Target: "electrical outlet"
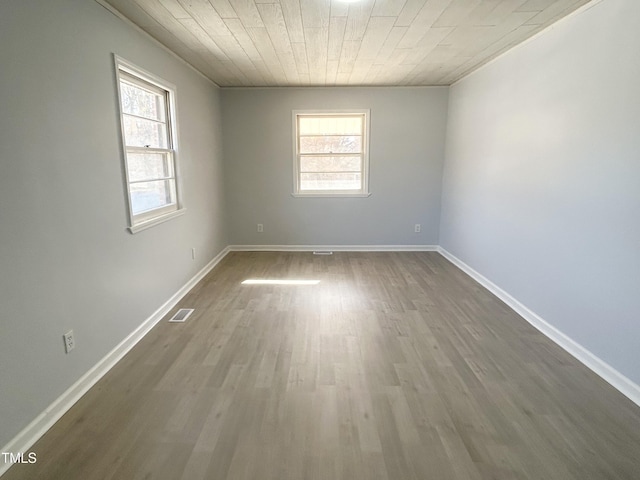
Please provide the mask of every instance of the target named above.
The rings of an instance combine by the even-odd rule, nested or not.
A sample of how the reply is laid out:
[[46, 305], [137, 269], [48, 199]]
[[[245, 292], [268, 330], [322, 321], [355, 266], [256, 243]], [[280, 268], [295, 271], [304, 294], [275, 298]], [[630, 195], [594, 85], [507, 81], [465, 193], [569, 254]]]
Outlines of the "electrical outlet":
[[75, 345], [75, 342], [73, 330], [70, 330], [70, 331], [64, 334], [63, 336], [65, 349], [65, 353], [70, 353], [70, 351], [74, 349]]
[[192, 260], [195, 260], [196, 256], [196, 251], [195, 247], [192, 247], [191, 250], [191, 254]]
[[264, 231], [263, 228], [263, 224], [257, 224], [257, 232], [262, 233]]
[[414, 232], [416, 233], [420, 233], [421, 231], [421, 224], [415, 224], [414, 228]]

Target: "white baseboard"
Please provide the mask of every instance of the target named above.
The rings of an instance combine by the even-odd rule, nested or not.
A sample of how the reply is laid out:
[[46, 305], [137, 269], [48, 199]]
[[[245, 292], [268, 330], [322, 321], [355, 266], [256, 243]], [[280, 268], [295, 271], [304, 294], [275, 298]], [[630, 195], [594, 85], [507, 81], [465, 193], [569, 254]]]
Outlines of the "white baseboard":
[[[27, 452], [35, 443], [42, 436], [94, 385], [152, 329], [192, 288], [223, 259], [230, 250], [226, 247], [137, 328], [96, 364], [59, 397], [7, 444], [2, 448], [1, 452]], [[11, 463], [0, 462], [0, 477], [11, 467]]]
[[483, 286], [501, 300], [538, 330], [597, 374], [640, 407], [640, 386], [619, 372], [594, 354], [543, 319], [508, 293], [468, 265], [443, 248], [438, 246], [439, 253]]
[[232, 251], [301, 251], [305, 252], [314, 251], [345, 251], [368, 252], [399, 251], [438, 251], [438, 245], [230, 245], [228, 248]]

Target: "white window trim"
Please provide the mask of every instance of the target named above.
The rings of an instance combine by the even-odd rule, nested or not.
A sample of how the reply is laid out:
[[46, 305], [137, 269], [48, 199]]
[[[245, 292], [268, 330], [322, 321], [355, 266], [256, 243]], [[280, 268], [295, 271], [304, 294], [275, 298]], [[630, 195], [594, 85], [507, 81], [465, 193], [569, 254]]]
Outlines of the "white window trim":
[[[369, 190], [369, 159], [370, 125], [370, 109], [334, 109], [328, 110], [311, 109], [307, 110], [292, 110], [293, 147], [293, 191], [291, 195], [294, 197], [339, 197], [360, 198], [372, 196]], [[301, 192], [299, 188], [299, 179], [298, 136], [297, 119], [299, 115], [325, 115], [330, 116], [336, 114], [363, 114], [365, 119], [364, 124], [364, 131], [363, 152], [362, 190], [353, 191], [347, 190], [341, 190], [313, 191]]]
[[[182, 202], [182, 194], [180, 168], [180, 164], [178, 160], [178, 137], [176, 101], [176, 86], [163, 79], [114, 54], [114, 59], [118, 100], [118, 107], [122, 146], [122, 155], [124, 171], [124, 184], [126, 192], [128, 213], [128, 231], [133, 234], [182, 215], [187, 211]], [[122, 97], [120, 85], [120, 75], [121, 71], [138, 78], [168, 92], [168, 124], [170, 147], [175, 179], [176, 199], [176, 205], [170, 205], [134, 215], [131, 202], [129, 172], [127, 161], [127, 147], [125, 137], [123, 112], [122, 107]]]

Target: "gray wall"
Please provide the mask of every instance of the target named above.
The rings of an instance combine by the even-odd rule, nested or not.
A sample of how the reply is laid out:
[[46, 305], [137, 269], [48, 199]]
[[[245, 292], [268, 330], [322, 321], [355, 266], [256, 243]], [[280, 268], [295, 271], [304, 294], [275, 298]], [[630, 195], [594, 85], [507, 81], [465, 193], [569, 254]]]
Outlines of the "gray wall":
[[[242, 245], [434, 245], [438, 243], [441, 184], [448, 88], [348, 88], [222, 89], [222, 98], [226, 196], [231, 244]], [[366, 108], [371, 109], [370, 174], [370, 198], [306, 198], [292, 197], [293, 173], [293, 143], [292, 110], [297, 109], [331, 109]], [[256, 223], [264, 223], [264, 233], [256, 233]], [[416, 222], [422, 225], [422, 234], [413, 233]]]
[[[224, 227], [219, 93], [218, 89], [93, 1], [80, 0], [0, 1], [0, 231], [0, 447], [6, 443], [167, 300], [228, 243]], [[126, 232], [127, 220], [113, 60], [114, 52], [176, 85], [186, 215], [134, 235]], [[71, 328], [75, 331], [76, 349], [68, 355], [64, 354], [62, 334]], [[192, 261], [190, 247], [197, 247], [197, 260]]]
[[441, 245], [556, 327], [636, 383], [640, 383], [640, 333], [640, 88], [640, 2], [633, 0], [606, 0], [567, 20], [451, 87], [441, 226]]

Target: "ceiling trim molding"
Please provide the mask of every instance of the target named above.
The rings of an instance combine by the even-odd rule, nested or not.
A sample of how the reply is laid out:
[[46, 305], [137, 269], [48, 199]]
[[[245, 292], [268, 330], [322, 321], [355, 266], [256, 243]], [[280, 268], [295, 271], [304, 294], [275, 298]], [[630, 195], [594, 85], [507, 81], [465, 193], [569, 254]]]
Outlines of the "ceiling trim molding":
[[450, 85], [364, 85], [307, 85], [295, 85], [291, 86], [220, 86], [220, 90], [310, 90], [314, 89], [318, 90], [335, 89], [355, 89], [359, 90], [370, 89], [392, 89], [396, 90], [401, 89], [409, 89], [413, 90], [418, 89], [448, 89]]
[[475, 74], [481, 71], [498, 60], [507, 55], [534, 41], [541, 36], [554, 29], [562, 26], [567, 21], [568, 21], [574, 17], [581, 14], [603, 2], [605, 0], [592, 0], [588, 3], [584, 4], [560, 19], [536, 33], [530, 37], [499, 54], [485, 63], [479, 66], [474, 68], [462, 77], [449, 85], [450, 87], [454, 86]]
[[161, 48], [164, 51], [169, 54], [185, 66], [215, 87], [221, 88], [218, 84], [180, 56], [130, 20], [104, 0], [94, 0], [97, 4], [105, 9], [122, 21], [128, 26], [132, 28], [149, 40], [156, 46]]

